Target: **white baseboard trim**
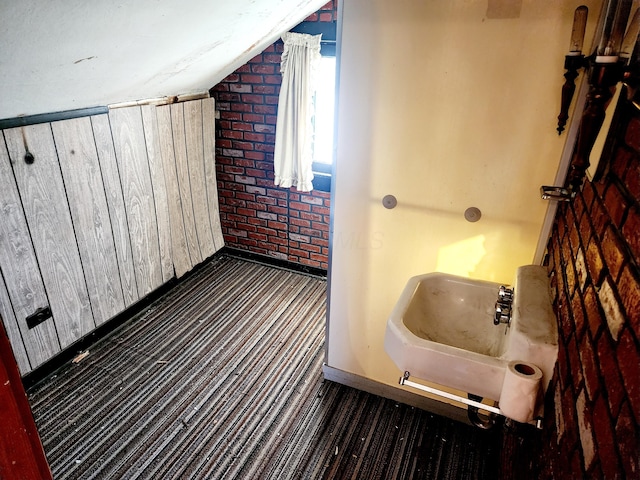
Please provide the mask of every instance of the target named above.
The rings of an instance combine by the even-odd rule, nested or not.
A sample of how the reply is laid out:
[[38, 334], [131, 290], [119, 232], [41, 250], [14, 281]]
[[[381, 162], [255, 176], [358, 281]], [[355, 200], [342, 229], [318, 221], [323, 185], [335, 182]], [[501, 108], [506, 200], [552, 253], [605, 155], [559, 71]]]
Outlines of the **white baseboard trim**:
[[422, 409], [426, 411], [458, 421], [466, 424], [471, 425], [468, 419], [466, 410], [447, 403], [442, 402], [411, 392], [384, 384], [353, 373], [323, 364], [323, 373], [325, 379], [364, 391], [379, 396]]

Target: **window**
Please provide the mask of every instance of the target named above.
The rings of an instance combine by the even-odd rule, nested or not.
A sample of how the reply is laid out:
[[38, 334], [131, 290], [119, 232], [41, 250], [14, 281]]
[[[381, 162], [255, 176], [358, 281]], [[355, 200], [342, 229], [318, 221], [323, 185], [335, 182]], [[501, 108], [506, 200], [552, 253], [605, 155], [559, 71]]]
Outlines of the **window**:
[[336, 56], [323, 56], [318, 66], [316, 82], [317, 87], [314, 99], [313, 136], [313, 167], [314, 177], [313, 184], [315, 189], [328, 192], [330, 189], [333, 154], [334, 124]]

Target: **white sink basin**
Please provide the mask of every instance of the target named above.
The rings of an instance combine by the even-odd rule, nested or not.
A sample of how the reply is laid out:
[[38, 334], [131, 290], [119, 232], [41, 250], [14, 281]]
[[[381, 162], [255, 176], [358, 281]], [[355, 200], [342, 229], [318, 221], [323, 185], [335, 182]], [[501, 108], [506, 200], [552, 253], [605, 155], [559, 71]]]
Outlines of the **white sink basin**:
[[[486, 328], [491, 324], [499, 285], [495, 283], [471, 280], [441, 273], [432, 273], [412, 279], [407, 306], [402, 317], [402, 321], [409, 331], [419, 338], [497, 358], [504, 352], [506, 336], [504, 328]], [[404, 294], [399, 303], [404, 304]]]
[[533, 363], [543, 371], [542, 389], [546, 391], [557, 357], [557, 325], [551, 304], [545, 267], [531, 265], [518, 268], [514, 285], [514, 298], [510, 327], [505, 324], [494, 325], [493, 320], [500, 284], [439, 273], [433, 273], [412, 277], [408, 282], [388, 320], [385, 336], [385, 350], [400, 370], [410, 372], [411, 376], [497, 401], [500, 397], [507, 365], [512, 360]]

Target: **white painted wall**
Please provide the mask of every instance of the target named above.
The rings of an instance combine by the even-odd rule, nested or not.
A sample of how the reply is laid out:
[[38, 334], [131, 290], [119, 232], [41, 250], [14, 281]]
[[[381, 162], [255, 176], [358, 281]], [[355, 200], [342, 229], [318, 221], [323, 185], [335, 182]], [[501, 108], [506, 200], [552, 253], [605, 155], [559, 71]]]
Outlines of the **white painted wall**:
[[276, 40], [279, 36], [325, 4], [326, 0], [147, 0], [130, 1], [102, 0], [95, 2], [68, 0], [57, 2], [35, 0], [1, 1], [0, 10], [0, 119], [181, 94], [205, 92]]
[[[518, 266], [532, 262], [547, 203], [540, 199], [539, 186], [553, 183], [565, 139], [556, 132], [565, 51], [568, 47], [575, 2], [551, 0], [524, 0], [518, 12], [518, 1], [446, 0], [345, 0], [340, 75], [336, 177], [334, 194], [328, 349], [328, 365], [393, 386], [401, 373], [382, 350], [386, 320], [409, 276], [438, 271], [511, 284]], [[462, 217], [466, 208], [476, 206], [483, 212], [480, 222], [470, 224]], [[589, 45], [599, 4], [595, 1], [586, 2], [592, 12], [585, 45]], [[386, 210], [380, 201], [387, 193], [397, 196], [398, 207]], [[497, 14], [488, 14], [488, 5], [497, 8]]]

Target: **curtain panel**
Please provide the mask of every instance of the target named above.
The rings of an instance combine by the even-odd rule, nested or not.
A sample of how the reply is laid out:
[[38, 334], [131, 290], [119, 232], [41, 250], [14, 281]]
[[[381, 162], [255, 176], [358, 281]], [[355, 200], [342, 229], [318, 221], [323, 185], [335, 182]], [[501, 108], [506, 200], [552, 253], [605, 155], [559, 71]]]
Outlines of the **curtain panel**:
[[300, 191], [308, 192], [312, 190], [313, 173], [312, 168], [312, 141], [313, 132], [312, 119], [314, 107], [313, 103], [315, 71], [320, 57], [320, 45], [321, 35], [313, 35], [288, 32], [282, 36], [284, 47], [281, 62], [282, 83], [279, 97], [274, 160], [275, 185], [287, 188], [294, 186]]

